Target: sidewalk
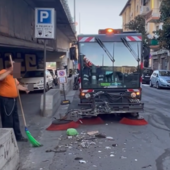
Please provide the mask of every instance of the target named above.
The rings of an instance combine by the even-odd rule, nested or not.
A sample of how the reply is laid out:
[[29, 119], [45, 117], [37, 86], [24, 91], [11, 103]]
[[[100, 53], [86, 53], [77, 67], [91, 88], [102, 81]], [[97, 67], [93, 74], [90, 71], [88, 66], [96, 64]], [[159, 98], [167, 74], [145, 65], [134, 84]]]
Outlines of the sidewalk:
[[[35, 138], [41, 143], [43, 144], [43, 146], [38, 148], [33, 148], [28, 144], [30, 143], [18, 143], [19, 148], [20, 152], [20, 169], [18, 170], [49, 170], [50, 166], [53, 162], [53, 160], [55, 153], [51, 152], [46, 154], [46, 150], [49, 150], [55, 148], [58, 144], [60, 137], [63, 132], [61, 131], [53, 131], [55, 132], [46, 131], [46, 129], [51, 123], [54, 117], [58, 118], [60, 113], [62, 115], [66, 113], [69, 107], [69, 105], [60, 105], [59, 109], [58, 109], [57, 113], [50, 118], [46, 118], [40, 117], [39, 115], [35, 115], [32, 118], [32, 114], [29, 120], [28, 116], [30, 115], [27, 115], [28, 123], [29, 130], [34, 137]], [[75, 95], [76, 91], [70, 91], [67, 95], [67, 99], [71, 102], [72, 102]], [[63, 99], [63, 95], [61, 99], [62, 100]]]

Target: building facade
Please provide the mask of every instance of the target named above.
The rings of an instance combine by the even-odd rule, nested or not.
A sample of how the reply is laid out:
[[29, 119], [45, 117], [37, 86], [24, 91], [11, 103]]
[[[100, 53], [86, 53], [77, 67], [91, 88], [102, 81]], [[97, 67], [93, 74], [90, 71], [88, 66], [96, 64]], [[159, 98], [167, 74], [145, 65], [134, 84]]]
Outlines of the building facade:
[[121, 12], [120, 15], [121, 17], [122, 15], [122, 25], [123, 31], [130, 31], [128, 27], [128, 23], [132, 20], [137, 16], [140, 15], [144, 17], [146, 22], [145, 23], [145, 28], [148, 34], [148, 38], [151, 39], [150, 47], [151, 51], [150, 66], [151, 67], [155, 70], [156, 69], [165, 69], [169, 70], [170, 68], [170, 61], [169, 56], [170, 54], [168, 50], [164, 50], [160, 49], [160, 48], [157, 41], [153, 40], [153, 39], [155, 36], [153, 32], [157, 30], [162, 29], [162, 23], [159, 23], [160, 16], [160, 12], [159, 11], [162, 0], [128, 0]]

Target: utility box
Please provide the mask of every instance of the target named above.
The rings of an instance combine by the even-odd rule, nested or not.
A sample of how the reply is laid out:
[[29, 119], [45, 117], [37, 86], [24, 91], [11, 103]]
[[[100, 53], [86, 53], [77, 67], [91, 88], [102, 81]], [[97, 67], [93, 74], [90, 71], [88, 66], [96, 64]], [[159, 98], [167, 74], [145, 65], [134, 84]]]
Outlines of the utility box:
[[19, 151], [15, 136], [14, 137], [14, 133], [13, 129], [8, 129], [0, 128], [0, 170], [18, 170], [19, 166]]

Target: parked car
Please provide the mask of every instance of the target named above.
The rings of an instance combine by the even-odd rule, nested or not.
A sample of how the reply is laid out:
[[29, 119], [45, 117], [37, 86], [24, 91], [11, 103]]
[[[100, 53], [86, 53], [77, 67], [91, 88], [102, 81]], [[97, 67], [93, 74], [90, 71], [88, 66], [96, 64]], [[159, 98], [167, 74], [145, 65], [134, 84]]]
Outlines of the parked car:
[[58, 80], [56, 75], [55, 70], [51, 69], [46, 69], [49, 71], [53, 78], [53, 82], [56, 86], [58, 84]]
[[155, 70], [151, 76], [150, 81], [150, 87], [151, 87], [155, 86], [157, 89], [162, 88], [170, 88], [170, 71], [168, 70], [169, 71], [165, 70]]
[[[40, 90], [44, 90], [44, 70], [36, 70], [34, 71], [27, 71], [21, 80], [20, 79], [21, 84], [24, 84], [22, 85], [27, 86], [29, 84], [33, 84], [34, 90], [35, 91]], [[51, 74], [47, 69], [46, 71], [46, 91], [47, 91], [51, 88], [53, 87], [53, 78]]]
[[144, 83], [149, 84], [150, 82], [150, 78], [153, 72], [153, 70], [149, 68], [145, 68], [143, 69], [142, 78], [142, 83]]

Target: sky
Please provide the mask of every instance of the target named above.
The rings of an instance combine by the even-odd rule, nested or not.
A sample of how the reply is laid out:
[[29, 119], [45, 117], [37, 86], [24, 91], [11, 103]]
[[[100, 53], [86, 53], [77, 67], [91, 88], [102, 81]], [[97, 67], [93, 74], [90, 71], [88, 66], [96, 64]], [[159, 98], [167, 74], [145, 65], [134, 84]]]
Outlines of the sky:
[[[122, 17], [120, 16], [119, 15], [125, 5], [127, 1], [128, 0], [76, 0], [76, 20], [78, 23], [78, 25], [76, 27], [78, 34], [97, 34], [99, 29], [112, 28], [116, 29], [118, 28], [122, 28]], [[69, 5], [72, 16], [74, 16], [74, 0], [67, 0]], [[80, 24], [79, 21], [79, 14], [80, 16]], [[79, 28], [80, 26], [80, 31], [82, 32], [79, 32]]]

